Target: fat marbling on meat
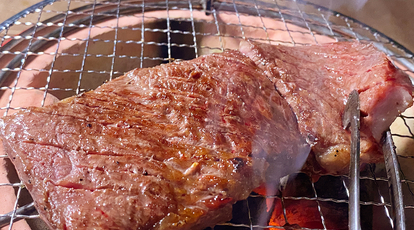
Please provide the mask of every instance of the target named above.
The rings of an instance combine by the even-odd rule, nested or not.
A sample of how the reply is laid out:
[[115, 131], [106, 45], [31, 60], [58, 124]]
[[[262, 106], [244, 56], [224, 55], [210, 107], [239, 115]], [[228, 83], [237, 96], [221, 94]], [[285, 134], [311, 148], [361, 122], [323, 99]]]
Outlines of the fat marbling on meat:
[[299, 132], [296, 117], [285, 100], [274, 90], [274, 86], [252, 60], [236, 51], [219, 54], [213, 54], [188, 61], [166, 64], [151, 68], [134, 70], [91, 91], [42, 108], [32, 107], [0, 119], [1, 135], [5, 149], [34, 200], [41, 217], [52, 229], [202, 229], [230, 219], [232, 206], [237, 200], [246, 199], [252, 190], [264, 182], [277, 182], [279, 177], [300, 170], [311, 149]]
[[389, 127], [396, 117], [412, 104], [413, 86], [408, 76], [394, 66], [387, 58], [385, 54], [379, 51], [371, 44], [365, 44], [357, 42], [341, 42], [319, 45], [290, 47], [279, 45], [262, 44], [243, 40], [239, 50], [254, 60], [257, 65], [265, 71], [267, 75], [273, 82], [278, 92], [287, 100], [297, 117], [301, 133], [308, 138], [309, 143], [313, 145], [309, 161], [311, 165], [316, 159], [317, 165], [312, 165], [323, 173], [336, 174], [341, 174], [347, 171], [349, 166], [350, 144], [350, 137], [349, 132], [343, 129], [341, 119], [349, 93], [355, 89], [360, 93], [361, 123], [361, 163], [374, 163], [382, 160], [383, 155], [379, 143], [383, 132]]

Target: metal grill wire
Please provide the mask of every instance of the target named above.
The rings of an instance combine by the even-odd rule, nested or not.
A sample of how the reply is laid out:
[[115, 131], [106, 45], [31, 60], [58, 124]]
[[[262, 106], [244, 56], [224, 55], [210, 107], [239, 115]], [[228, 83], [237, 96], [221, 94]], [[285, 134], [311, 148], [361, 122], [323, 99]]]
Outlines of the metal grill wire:
[[[228, 44], [231, 39], [247, 38], [275, 44], [280, 43], [291, 45], [319, 44], [321, 38], [328, 37], [334, 41], [349, 40], [367, 40], [375, 43], [377, 47], [387, 53], [393, 63], [409, 74], [414, 73], [413, 55], [385, 36], [364, 25], [337, 13], [300, 1], [277, 0], [262, 2], [257, 0], [241, 1], [215, 1], [212, 8], [205, 11], [212, 16], [210, 21], [197, 18], [193, 15], [203, 12], [198, 1], [187, 1], [175, 2], [167, 0], [154, 5], [151, 1], [103, 1], [64, 0], [55, 2], [52, 6], [61, 5], [58, 9], [47, 6], [37, 9], [29, 15], [34, 17], [21, 18], [1, 31], [1, 58], [10, 55], [21, 60], [15, 67], [2, 66], [1, 75], [15, 74], [15, 80], [11, 85], [1, 85], [0, 90], [10, 93], [7, 104], [0, 108], [6, 116], [10, 111], [24, 108], [12, 105], [16, 92], [23, 90], [39, 90], [43, 92], [43, 99], [37, 104], [44, 107], [47, 95], [57, 91], [73, 92], [77, 94], [91, 89], [82, 87], [83, 79], [93, 73], [107, 76], [108, 81], [124, 73], [116, 69], [117, 61], [139, 60], [139, 68], [175, 60], [174, 48], [191, 48], [194, 57], [205, 53], [218, 52], [231, 48]], [[346, 176], [334, 177], [341, 182], [345, 196], [336, 196], [324, 194], [322, 182], [313, 183], [308, 177], [308, 184], [313, 194], [308, 196], [284, 196], [283, 192], [276, 196], [264, 197], [253, 193], [247, 201], [240, 202], [243, 207], [247, 209], [247, 221], [224, 223], [221, 227], [256, 228], [267, 228], [284, 229], [280, 226], [259, 226], [254, 219], [251, 209], [254, 205], [255, 198], [266, 199], [281, 199], [285, 223], [290, 223], [287, 213], [286, 202], [299, 201], [316, 202], [320, 219], [321, 229], [329, 229], [326, 223], [327, 213], [323, 206], [328, 203], [339, 204], [347, 204], [348, 190]], [[391, 230], [393, 224], [390, 214], [390, 204], [386, 177], [383, 171], [378, 171], [377, 165], [371, 165], [360, 177], [362, 183], [372, 184], [376, 194], [372, 200], [361, 200], [360, 205], [374, 209], [382, 209], [383, 215], [388, 218]], [[414, 196], [412, 191], [414, 182], [412, 177], [405, 178], [409, 172], [401, 163], [413, 162], [414, 154], [400, 154], [396, 149], [401, 166], [401, 182], [403, 186], [406, 217], [414, 212]], [[46, 83], [43, 87], [19, 86], [20, 75], [25, 71], [32, 71], [40, 73], [47, 73]], [[52, 87], [51, 82], [56, 73], [73, 73], [78, 74], [75, 87]], [[14, 222], [21, 218], [29, 219], [38, 218], [38, 215], [17, 215], [16, 211], [21, 192], [25, 187], [20, 181], [13, 183], [1, 183], [0, 186], [8, 186], [17, 188], [17, 198], [11, 216], [9, 230]], [[29, 57], [39, 57], [46, 55], [53, 56], [49, 69], [26, 68]], [[60, 69], [56, 67], [57, 58], [65, 56], [70, 58], [81, 57], [81, 65], [79, 69]], [[84, 49], [76, 53], [66, 53], [60, 48], [61, 42], [69, 40], [85, 42]], [[110, 69], [104, 70], [86, 68], [88, 58], [110, 58]], [[393, 133], [394, 138], [414, 139], [410, 124], [414, 117], [410, 116], [399, 117], [406, 127], [406, 134]], [[91, 43], [113, 43], [111, 53], [96, 53], [89, 51]], [[135, 55], [120, 54], [117, 49], [118, 45], [123, 44], [137, 44], [141, 51]], [[93, 29], [114, 29], [114, 37], [110, 39], [95, 38], [90, 35]], [[49, 53], [32, 49], [33, 44], [42, 41], [55, 43], [55, 50]], [[118, 26], [121, 17], [139, 17], [142, 22], [140, 26]], [[65, 32], [70, 29], [88, 29], [87, 38], [69, 38]], [[119, 37], [121, 30], [139, 31], [141, 38], [124, 40]], [[39, 30], [48, 27], [60, 29], [58, 36], [50, 36], [38, 35]], [[167, 48], [165, 57], [160, 55], [152, 56], [145, 52], [152, 47]], [[115, 18], [115, 26], [97, 24], [94, 19], [102, 17]], [[27, 46], [20, 49], [4, 49], [10, 41], [26, 42]], [[191, 12], [189, 18], [170, 18], [171, 13], [178, 10]], [[171, 27], [174, 20], [183, 23], [190, 23], [190, 30], [182, 30]], [[191, 36], [191, 43], [180, 43], [172, 38], [178, 35]], [[147, 20], [163, 20], [167, 25], [153, 27], [143, 22]], [[282, 22], [284, 27], [276, 28], [268, 24], [269, 18]], [[151, 41], [151, 33], [166, 36], [166, 41]], [[260, 19], [259, 26], [250, 24], [245, 20], [252, 16]], [[273, 38], [270, 33], [285, 33], [288, 39], [282, 40]], [[70, 17], [81, 17], [88, 18], [81, 23], [68, 22]], [[166, 11], [166, 16], [158, 17], [148, 13], [155, 10]], [[225, 22], [221, 18], [229, 15], [237, 17], [237, 22]], [[26, 32], [24, 37], [10, 30], [20, 26]], [[251, 37], [250, 30], [264, 32], [263, 37]], [[44, 21], [50, 16], [63, 15], [59, 21]], [[129, 13], [125, 8], [138, 8], [137, 16]], [[218, 43], [201, 43], [204, 38], [210, 38]], [[208, 32], [199, 30], [201, 25], [211, 28]], [[308, 37], [307, 43], [300, 41], [302, 37]], [[0, 213], [1, 218], [11, 214]], [[222, 28], [231, 28], [229, 33]], [[298, 26], [305, 30], [297, 30]], [[0, 158], [8, 158], [5, 154]]]

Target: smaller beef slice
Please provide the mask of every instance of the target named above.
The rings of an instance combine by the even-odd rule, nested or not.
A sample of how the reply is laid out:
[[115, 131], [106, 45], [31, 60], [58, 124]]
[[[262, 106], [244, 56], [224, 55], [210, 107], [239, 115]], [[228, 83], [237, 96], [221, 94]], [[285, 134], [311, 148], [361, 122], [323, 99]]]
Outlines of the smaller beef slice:
[[243, 41], [240, 46], [240, 51], [252, 58], [259, 67], [263, 69], [275, 85], [277, 90], [288, 102], [297, 116], [301, 133], [308, 138], [308, 142], [312, 145], [312, 152], [316, 159], [308, 159], [307, 166], [317, 163], [311, 167], [320, 173], [337, 174], [346, 173], [349, 166], [350, 144], [350, 132], [343, 129], [341, 120], [349, 93], [355, 89], [360, 93], [361, 123], [361, 163], [373, 163], [381, 161], [383, 156], [379, 143], [383, 132], [389, 127], [396, 117], [412, 104], [413, 86], [408, 76], [393, 66], [384, 53], [380, 52], [371, 44], [365, 44], [357, 42], [341, 42], [329, 44], [293, 47], [255, 43], [248, 41]]

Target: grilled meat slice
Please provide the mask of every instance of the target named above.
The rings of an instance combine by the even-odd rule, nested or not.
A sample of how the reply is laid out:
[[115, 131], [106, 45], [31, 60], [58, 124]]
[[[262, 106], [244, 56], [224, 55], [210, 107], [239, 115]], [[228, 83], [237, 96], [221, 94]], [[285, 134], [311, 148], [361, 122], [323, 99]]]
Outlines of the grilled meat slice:
[[[257, 65], [265, 71], [267, 75], [274, 83], [278, 91], [288, 102], [297, 116], [300, 130], [302, 134], [308, 137], [309, 142], [313, 144], [312, 151], [315, 155], [316, 161], [322, 168], [324, 173], [339, 174], [347, 172], [349, 164], [349, 158], [350, 134], [341, 127], [341, 118], [349, 93], [355, 89], [359, 92], [361, 104], [361, 163], [372, 163], [380, 161], [383, 156], [378, 144], [382, 134], [391, 124], [397, 116], [412, 104], [413, 86], [408, 76], [393, 66], [384, 54], [373, 47], [373, 45], [354, 42], [341, 42], [329, 44], [297, 47], [276, 46], [243, 41], [240, 46], [240, 50], [254, 60]], [[315, 160], [310, 158], [310, 162]]]
[[245, 199], [253, 189], [263, 182], [278, 181], [279, 177], [300, 170], [311, 148], [300, 134], [295, 116], [287, 103], [276, 91], [264, 73], [249, 59], [238, 51], [205, 56], [189, 61], [167, 64], [151, 68], [134, 70], [91, 91], [43, 108], [31, 108], [0, 119], [1, 135], [6, 151], [32, 196], [41, 217], [54, 229], [202, 229], [230, 219], [232, 206], [237, 200]]

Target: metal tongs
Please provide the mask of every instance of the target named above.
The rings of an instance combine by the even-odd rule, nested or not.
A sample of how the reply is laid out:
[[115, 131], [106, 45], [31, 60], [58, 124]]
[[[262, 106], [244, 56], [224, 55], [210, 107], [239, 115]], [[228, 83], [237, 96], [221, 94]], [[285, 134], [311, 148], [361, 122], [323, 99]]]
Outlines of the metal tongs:
[[[349, 208], [348, 213], [348, 225], [350, 230], [361, 230], [360, 219], [360, 186], [359, 182], [360, 168], [360, 106], [359, 95], [357, 91], [353, 90], [350, 94], [347, 102], [342, 120], [343, 128], [347, 129], [350, 125], [351, 137], [350, 176]], [[382, 146], [384, 154], [385, 164], [386, 168], [391, 199], [393, 219], [393, 228], [399, 230], [405, 230], [405, 218], [402, 195], [402, 190], [400, 180], [398, 163], [390, 131], [386, 130], [382, 139]]]
[[360, 168], [360, 108], [359, 95], [357, 91], [353, 90], [350, 94], [347, 102], [342, 120], [342, 124], [345, 130], [350, 126], [351, 136], [350, 172], [350, 183], [348, 217], [348, 226], [350, 230], [360, 230], [360, 204], [359, 206], [360, 198], [360, 186], [359, 182]]
[[382, 146], [384, 154], [385, 164], [386, 169], [387, 173], [388, 184], [390, 192], [391, 200], [391, 204], [393, 220], [393, 225], [394, 229], [401, 230], [406, 230], [405, 221], [405, 213], [404, 211], [402, 189], [400, 181], [399, 168], [397, 156], [395, 152], [394, 146], [391, 133], [388, 129], [384, 134], [382, 138]]

